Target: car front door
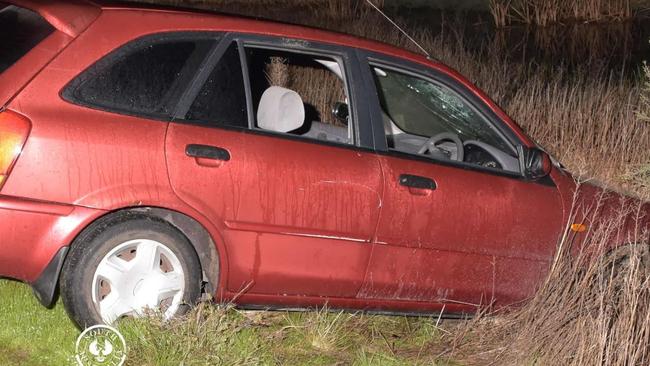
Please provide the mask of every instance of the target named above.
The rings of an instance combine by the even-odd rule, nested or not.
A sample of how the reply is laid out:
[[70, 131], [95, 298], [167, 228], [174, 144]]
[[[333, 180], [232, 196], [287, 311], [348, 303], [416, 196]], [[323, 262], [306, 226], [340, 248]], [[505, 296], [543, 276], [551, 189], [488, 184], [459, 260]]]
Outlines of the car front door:
[[[323, 47], [306, 42], [299, 42], [299, 52], [287, 46], [288, 42], [266, 37], [231, 35], [220, 59], [203, 78], [203, 86], [187, 111], [182, 111], [184, 123], [172, 123], [168, 135], [168, 152], [171, 181], [177, 193], [220, 226], [226, 247], [228, 266], [227, 291], [241, 294], [240, 301], [246, 301], [247, 295], [355, 297], [362, 284], [372, 249], [371, 241], [378, 219], [383, 185], [380, 163], [376, 156], [358, 148], [363, 142], [358, 130], [358, 122], [364, 119], [365, 109], [347, 107], [357, 97], [348, 80], [350, 62], [346, 50]], [[330, 116], [334, 101], [339, 103], [339, 117]]]
[[490, 303], [497, 305], [509, 304], [529, 296], [544, 275], [562, 227], [562, 208], [559, 193], [550, 177], [535, 181], [524, 180], [520, 172], [516, 146], [517, 140], [479, 98], [448, 74], [417, 66], [388, 63], [378, 59], [369, 62], [367, 78], [375, 81], [368, 87], [375, 88], [375, 126], [383, 126], [386, 144], [380, 158], [385, 179], [385, 194], [372, 257], [360, 297], [444, 303], [461, 310]]

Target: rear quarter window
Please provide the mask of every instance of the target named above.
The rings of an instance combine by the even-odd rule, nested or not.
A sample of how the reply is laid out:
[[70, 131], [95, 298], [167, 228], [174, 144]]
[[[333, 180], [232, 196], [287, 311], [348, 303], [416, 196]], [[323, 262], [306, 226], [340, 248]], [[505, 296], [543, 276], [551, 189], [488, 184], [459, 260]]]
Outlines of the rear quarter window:
[[182, 35], [159, 35], [136, 40], [116, 50], [96, 63], [77, 77], [63, 90], [62, 97], [70, 102], [92, 108], [125, 114], [164, 119], [170, 119], [179, 97], [190, 82], [216, 40], [215, 38], [199, 38]]
[[12, 66], [49, 35], [54, 31], [53, 27], [38, 14], [29, 10], [15, 6], [0, 3], [0, 74]]

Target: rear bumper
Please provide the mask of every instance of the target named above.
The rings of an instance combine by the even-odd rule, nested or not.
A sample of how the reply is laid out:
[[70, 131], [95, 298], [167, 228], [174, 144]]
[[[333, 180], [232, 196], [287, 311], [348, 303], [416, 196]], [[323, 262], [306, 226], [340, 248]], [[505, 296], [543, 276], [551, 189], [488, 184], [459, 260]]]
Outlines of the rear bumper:
[[0, 277], [6, 277], [29, 283], [34, 287], [37, 293], [46, 293], [55, 289], [44, 289], [48, 286], [56, 285], [59, 270], [66, 253], [66, 249], [78, 234], [84, 228], [96, 218], [102, 215], [105, 211], [69, 205], [38, 201], [0, 195]]

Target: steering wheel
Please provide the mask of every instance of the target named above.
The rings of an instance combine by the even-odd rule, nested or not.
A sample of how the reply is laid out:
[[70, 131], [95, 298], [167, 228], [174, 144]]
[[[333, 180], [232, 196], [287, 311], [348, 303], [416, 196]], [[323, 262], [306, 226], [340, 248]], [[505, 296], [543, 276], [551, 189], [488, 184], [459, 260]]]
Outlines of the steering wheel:
[[443, 132], [433, 136], [428, 139], [422, 146], [418, 152], [418, 154], [424, 154], [428, 152], [435, 157], [447, 159], [452, 159], [452, 153], [435, 145], [445, 140], [449, 140], [455, 143], [456, 147], [456, 155], [454, 160], [462, 162], [464, 158], [464, 149], [462, 140], [454, 133], [447, 132]]

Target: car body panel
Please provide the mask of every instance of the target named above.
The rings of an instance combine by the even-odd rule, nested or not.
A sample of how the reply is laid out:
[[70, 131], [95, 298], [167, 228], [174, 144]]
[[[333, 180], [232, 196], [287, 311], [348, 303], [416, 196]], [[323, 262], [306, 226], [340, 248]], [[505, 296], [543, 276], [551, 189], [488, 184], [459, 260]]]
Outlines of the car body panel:
[[[19, 111], [33, 121], [31, 135], [23, 149], [22, 156], [17, 161], [1, 192], [7, 195], [109, 210], [118, 207], [138, 206], [145, 203], [160, 202], [176, 199], [169, 185], [164, 154], [164, 140], [167, 126], [163, 123], [128, 117], [116, 118], [108, 113], [93, 111], [58, 100], [34, 103], [30, 98], [39, 99], [42, 85], [39, 79], [16, 100], [23, 108]], [[125, 123], [129, 124], [129, 129], [121, 128]]]
[[[477, 304], [484, 304], [492, 299], [507, 303], [519, 301], [529, 296], [551, 261], [563, 226], [562, 202], [556, 188], [515, 178], [446, 166], [430, 162], [382, 155], [381, 160], [386, 182], [381, 218], [377, 230], [375, 248], [361, 296], [365, 297], [425, 301], [448, 301]], [[424, 191], [402, 186], [399, 181], [402, 174], [410, 174], [434, 179], [437, 189]], [[519, 277], [519, 287], [503, 286], [515, 275]]]
[[[604, 224], [612, 225], [607, 232], [608, 237], [602, 239], [611, 251], [622, 245], [641, 242], [649, 239], [641, 237], [642, 233], [650, 234], [650, 202], [644, 201], [634, 197], [630, 197], [598, 185], [594, 182], [585, 181], [572, 175], [563, 169], [555, 167], [551, 174], [558, 187], [563, 199], [563, 203], [566, 209], [572, 216], [565, 221], [567, 231], [572, 223], [583, 225], [589, 230]], [[569, 230], [570, 239], [573, 244], [572, 252], [576, 254], [583, 250], [597, 252], [603, 248], [584, 248], [584, 241], [587, 235]]]
[[[245, 193], [238, 203], [237, 222], [229, 222], [231, 229], [239, 229], [239, 240], [232, 242], [248, 246], [248, 251], [253, 251], [260, 261], [255, 278], [247, 277], [255, 281], [252, 292], [273, 293], [280, 287], [287, 294], [306, 295], [339, 296], [355, 297], [362, 283], [371, 250], [369, 243], [376, 227], [382, 200], [382, 178], [379, 163], [374, 155], [349, 149], [254, 134], [247, 134], [247, 177], [242, 188]], [[241, 231], [259, 234], [255, 239]], [[234, 231], [229, 234], [238, 239]], [[253, 264], [245, 260], [244, 265]], [[236, 282], [231, 285], [242, 286]]]
[[85, 226], [104, 213], [104, 211], [85, 208], [0, 195], [0, 232], [2, 236], [0, 243], [0, 260], [1, 276], [8, 277], [31, 283], [35, 281], [60, 248], [62, 243], [69, 243]]
[[0, 74], [0, 107], [5, 106], [10, 100], [15, 95], [40, 71], [63, 49], [71, 42], [72, 38], [60, 32], [53, 32], [42, 42], [32, 49], [16, 63]]
[[[68, 46], [65, 51], [36, 76], [12, 102], [9, 106], [32, 120], [32, 132], [23, 150], [22, 157], [30, 157], [18, 160], [11, 175], [2, 189], [3, 194], [40, 200], [105, 209], [133, 206], [146, 202], [166, 202], [165, 198], [178, 200], [169, 186], [164, 155], [164, 140], [167, 127], [165, 123], [88, 109], [66, 102], [58, 94], [69, 81], [98, 59], [129, 40], [116, 37], [106, 37], [101, 25], [81, 35]], [[48, 177], [46, 183], [35, 175]]]
[[[354, 297], [362, 284], [371, 249], [370, 244], [378, 220], [382, 191], [381, 172], [378, 160], [371, 154], [364, 154], [345, 148], [327, 146], [258, 134], [172, 123], [168, 134], [167, 153], [171, 183], [179, 197], [198, 211], [202, 212], [219, 227], [226, 227], [224, 233], [230, 270], [227, 289], [236, 293], [245, 289], [254, 293], [277, 293], [280, 287], [285, 294], [298, 295], [313, 295], [316, 290], [322, 295]], [[186, 147], [191, 144], [217, 146], [230, 152], [230, 160], [208, 165], [186, 155]]]
[[[57, 31], [1, 76], [0, 100], [13, 98], [7, 106], [32, 120], [32, 130], [21, 154], [0, 193], [0, 275], [33, 283], [60, 249], [71, 244], [76, 235], [96, 219], [109, 212], [137, 207], [157, 207], [181, 213], [199, 222], [210, 235], [220, 255], [220, 276], [215, 295], [216, 301], [232, 301], [238, 304], [295, 308], [328, 305], [334, 308], [426, 312], [475, 312], [477, 302], [489, 304], [494, 297], [503, 304], [519, 301], [531, 294], [552, 257], [576, 188], [573, 178], [555, 167], [546, 182], [477, 171], [464, 167], [396, 157], [364, 146], [335, 146], [266, 133], [222, 129], [129, 116], [83, 107], [64, 101], [59, 94], [70, 81], [108, 53], [137, 38], [159, 32], [210, 31], [275, 37], [292, 49], [309, 48], [311, 43], [359, 49], [437, 70], [467, 89], [491, 109], [524, 146], [533, 147], [535, 143], [490, 99], [457, 72], [422, 56], [376, 42], [314, 29], [213, 14], [114, 6], [71, 7], [55, 5], [39, 8], [61, 31]], [[230, 152], [231, 161], [212, 166], [188, 157], [185, 150], [188, 144], [219, 146]], [[421, 197], [398, 186], [396, 177], [405, 173], [432, 177], [439, 185], [437, 190]], [[350, 66], [357, 78], [352, 103], [368, 103], [360, 97], [371, 83], [359, 70], [362, 59]], [[588, 187], [579, 199], [593, 203], [596, 191]], [[81, 21], [67, 17], [79, 10]], [[363, 121], [358, 126], [373, 126], [374, 121]], [[475, 210], [462, 215], [464, 207]]]
[[372, 246], [367, 243], [356, 243], [339, 239], [304, 237], [255, 231], [226, 230], [224, 234], [226, 242], [230, 243], [228, 255], [231, 270], [227, 287], [228, 291], [235, 293], [265, 294], [279, 296], [301, 296], [336, 297], [354, 299], [362, 285]]
[[549, 261], [525, 261], [513, 258], [503, 258], [466, 252], [431, 249], [419, 249], [381, 244], [375, 244], [364, 284], [358, 296], [362, 299], [380, 301], [400, 301], [419, 304], [425, 308], [428, 304], [443, 304], [447, 306], [453, 304], [462, 306], [463, 312], [472, 313], [484, 307], [502, 308], [517, 304], [533, 295], [538, 286], [545, 277], [549, 267]]

